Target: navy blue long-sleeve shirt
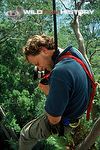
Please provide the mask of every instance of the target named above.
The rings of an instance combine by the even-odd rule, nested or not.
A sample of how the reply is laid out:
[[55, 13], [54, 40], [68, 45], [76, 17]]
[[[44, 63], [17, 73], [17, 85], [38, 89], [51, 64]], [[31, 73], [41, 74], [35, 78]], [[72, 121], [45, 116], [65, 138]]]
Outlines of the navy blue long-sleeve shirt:
[[[50, 90], [46, 101], [45, 108], [46, 112], [53, 116], [61, 116], [66, 117], [71, 119], [74, 118], [74, 119], [77, 118], [83, 114], [87, 108], [89, 102], [90, 88], [90, 82], [84, 70], [80, 64], [71, 58], [65, 58], [56, 64], [55, 65], [52, 71], [49, 81]], [[67, 47], [56, 59], [56, 60], [65, 52], [71, 49], [76, 53], [76, 55], [87, 63], [84, 59], [84, 58], [79, 51], [74, 48], [70, 47]]]

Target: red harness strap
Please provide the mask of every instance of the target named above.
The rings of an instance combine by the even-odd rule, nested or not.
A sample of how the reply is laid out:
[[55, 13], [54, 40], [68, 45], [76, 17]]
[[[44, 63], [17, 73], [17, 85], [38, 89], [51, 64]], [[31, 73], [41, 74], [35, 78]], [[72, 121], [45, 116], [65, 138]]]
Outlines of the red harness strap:
[[95, 83], [93, 76], [88, 69], [86, 65], [83, 61], [78, 58], [74, 56], [69, 52], [67, 52], [59, 58], [58, 62], [64, 58], [71, 58], [78, 62], [82, 67], [86, 73], [89, 78], [91, 82], [92, 90], [90, 94], [90, 99], [87, 110], [87, 114], [86, 117], [88, 121], [90, 118], [90, 114], [92, 107], [93, 101], [96, 91], [97, 83]]

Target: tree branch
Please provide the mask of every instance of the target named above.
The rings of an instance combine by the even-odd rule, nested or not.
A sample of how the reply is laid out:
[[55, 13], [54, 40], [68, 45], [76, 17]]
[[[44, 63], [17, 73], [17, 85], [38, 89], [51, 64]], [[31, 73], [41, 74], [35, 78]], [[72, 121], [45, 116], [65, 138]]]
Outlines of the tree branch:
[[79, 20], [78, 11], [76, 15], [74, 12], [74, 18], [71, 22], [71, 26], [75, 34], [76, 38], [77, 39], [79, 48], [78, 47], [79, 50], [88, 62], [89, 64], [89, 61], [86, 54], [84, 42], [84, 39], [80, 31], [79, 26]]
[[100, 51], [100, 49], [96, 49], [90, 56], [89, 60], [91, 63], [91, 60], [94, 54], [98, 51]]
[[86, 49], [86, 53], [87, 55], [87, 51], [89, 46], [92, 42], [92, 40], [88, 41], [87, 39], [85, 49]]
[[[66, 10], [70, 10], [70, 9], [66, 7], [64, 3], [63, 4], [62, 0], [60, 0], [61, 4], [63, 5]], [[69, 13], [70, 18], [73, 19], [73, 18]]]
[[93, 127], [90, 132], [82, 143], [78, 145], [77, 150], [87, 150], [93, 145], [97, 138], [98, 137], [100, 136], [100, 118], [98, 118], [98, 120], [94, 123]]
[[75, 14], [74, 12], [74, 18], [71, 22], [71, 26], [75, 34], [76, 38], [78, 42], [79, 47], [79, 51], [83, 54], [84, 57], [86, 53], [85, 52], [84, 40], [79, 28], [79, 18], [78, 14]]
[[85, 1], [86, 0], [79, 0], [81, 1], [76, 3], [76, 0], [75, 1], [75, 9], [80, 10]]

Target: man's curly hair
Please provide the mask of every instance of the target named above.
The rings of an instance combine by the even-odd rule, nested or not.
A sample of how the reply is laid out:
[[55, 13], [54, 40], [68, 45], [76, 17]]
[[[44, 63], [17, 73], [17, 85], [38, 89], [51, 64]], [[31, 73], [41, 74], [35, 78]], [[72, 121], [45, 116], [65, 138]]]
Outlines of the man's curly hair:
[[29, 38], [26, 44], [23, 48], [23, 51], [26, 56], [31, 55], [35, 56], [39, 54], [41, 52], [41, 48], [44, 47], [48, 49], [48, 50], [52, 50], [55, 49], [54, 41], [53, 37], [50, 37], [43, 34], [44, 35], [35, 35]]

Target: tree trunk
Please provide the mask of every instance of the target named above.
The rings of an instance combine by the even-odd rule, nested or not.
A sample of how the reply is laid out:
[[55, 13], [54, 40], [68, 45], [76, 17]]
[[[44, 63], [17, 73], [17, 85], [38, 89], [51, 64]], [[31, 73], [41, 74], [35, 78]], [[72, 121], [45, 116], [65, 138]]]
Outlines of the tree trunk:
[[86, 52], [84, 43], [84, 39], [80, 31], [79, 26], [79, 18], [78, 14], [74, 14], [74, 18], [72, 22], [71, 21], [71, 26], [75, 34], [78, 44], [79, 48], [78, 49], [82, 54], [88, 62], [90, 64], [86, 54]]
[[98, 118], [98, 120], [94, 123], [93, 127], [90, 132], [82, 143], [78, 145], [79, 146], [75, 149], [77, 150], [87, 150], [94, 144], [96, 140], [100, 135], [100, 118]]

